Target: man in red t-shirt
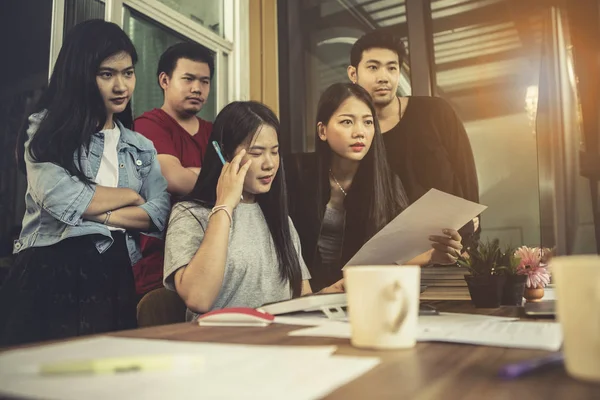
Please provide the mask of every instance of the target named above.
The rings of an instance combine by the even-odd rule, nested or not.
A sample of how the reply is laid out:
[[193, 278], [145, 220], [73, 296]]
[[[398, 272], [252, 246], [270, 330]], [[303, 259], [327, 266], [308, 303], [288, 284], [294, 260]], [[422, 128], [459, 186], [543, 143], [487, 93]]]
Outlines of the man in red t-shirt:
[[[157, 70], [158, 82], [164, 93], [164, 102], [161, 108], [145, 112], [134, 121], [134, 129], [152, 141], [157, 151], [162, 173], [168, 182], [168, 190], [173, 201], [190, 193], [195, 186], [211, 132], [213, 123], [201, 119], [196, 116], [208, 99], [212, 77], [214, 73], [214, 60], [209, 50], [200, 44], [187, 42], [173, 45], [161, 55]], [[133, 267], [137, 293], [141, 296], [154, 289], [162, 287], [164, 251], [164, 240], [142, 235], [141, 244], [143, 258]]]

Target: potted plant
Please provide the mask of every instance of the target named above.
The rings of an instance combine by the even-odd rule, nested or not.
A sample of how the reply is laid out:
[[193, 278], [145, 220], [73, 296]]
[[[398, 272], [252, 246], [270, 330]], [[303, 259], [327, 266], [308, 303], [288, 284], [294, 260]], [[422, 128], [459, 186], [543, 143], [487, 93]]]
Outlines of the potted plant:
[[499, 240], [495, 239], [486, 243], [481, 243], [476, 247], [467, 249], [466, 255], [460, 257], [458, 261], [459, 266], [467, 269], [470, 274], [464, 277], [467, 284], [472, 301], [476, 308], [499, 308], [502, 295], [502, 291], [506, 277], [501, 273], [506, 267], [499, 265], [502, 253], [499, 244]]
[[520, 259], [513, 247], [507, 246], [500, 255], [499, 264], [504, 267], [503, 272], [506, 276], [506, 280], [503, 289], [501, 303], [502, 305], [521, 306], [523, 301], [524, 292], [527, 278], [526, 275], [518, 274], [520, 262]]
[[542, 249], [537, 247], [532, 248], [525, 246], [516, 249], [515, 256], [519, 258], [520, 262], [517, 268], [517, 274], [526, 277], [526, 287], [524, 293], [525, 299], [529, 302], [534, 302], [541, 301], [544, 295], [544, 288], [550, 281], [550, 274], [547, 263], [552, 254], [551, 250], [546, 248]]

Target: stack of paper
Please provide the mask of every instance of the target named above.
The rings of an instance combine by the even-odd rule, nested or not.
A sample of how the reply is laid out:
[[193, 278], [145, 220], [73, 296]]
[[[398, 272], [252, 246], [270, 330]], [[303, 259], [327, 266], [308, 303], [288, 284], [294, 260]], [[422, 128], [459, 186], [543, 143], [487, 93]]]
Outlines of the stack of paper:
[[[419, 317], [417, 341], [437, 341], [514, 348], [537, 349], [555, 351], [561, 347], [562, 341], [562, 332], [558, 323], [528, 322], [519, 321], [515, 318], [498, 317], [466, 314], [441, 313], [437, 316], [423, 316]], [[351, 338], [351, 328], [348, 322], [335, 321], [309, 328], [300, 329], [289, 333], [290, 336], [313, 336], [322, 337]]]
[[455, 266], [436, 266], [432, 267], [425, 267], [421, 269], [421, 284], [428, 287], [420, 296], [421, 300], [470, 300], [470, 296], [464, 276], [466, 273], [466, 269]]
[[[102, 399], [113, 398], [136, 399], [158, 399], [219, 398], [224, 399], [259, 398], [313, 399], [322, 397], [375, 367], [379, 362], [379, 358], [334, 356], [335, 346], [316, 347], [258, 346], [199, 343], [154, 340], [101, 337], [27, 349], [10, 351], [0, 354], [0, 394], [8, 396], [51, 399]], [[163, 371], [142, 371], [111, 374], [94, 374], [43, 376], [38, 373], [41, 365], [62, 361], [86, 359], [103, 359], [109, 357], [133, 357], [165, 354], [176, 355], [199, 356], [205, 360], [202, 369], [179, 368]]]

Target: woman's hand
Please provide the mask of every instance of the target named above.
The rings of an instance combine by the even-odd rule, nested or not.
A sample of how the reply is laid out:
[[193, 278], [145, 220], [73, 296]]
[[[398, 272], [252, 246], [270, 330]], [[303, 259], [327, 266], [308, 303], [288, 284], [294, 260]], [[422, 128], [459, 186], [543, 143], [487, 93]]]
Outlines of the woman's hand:
[[324, 288], [320, 291], [317, 293], [343, 293], [345, 292], [344, 281], [345, 280], [341, 279], [340, 280], [336, 282], [330, 286]]
[[217, 188], [216, 205], [224, 205], [229, 206], [232, 210], [239, 204], [243, 189], [243, 186], [246, 175], [251, 164], [251, 159], [249, 159], [242, 165], [240, 165], [242, 159], [246, 152], [243, 148], [232, 160], [230, 163], [226, 163], [223, 167], [217, 184]]
[[444, 236], [431, 235], [428, 239], [433, 242], [432, 244], [433, 250], [431, 253], [431, 258], [430, 263], [435, 264], [452, 264], [456, 263], [458, 258], [461, 254], [462, 248], [461, 242], [462, 238], [460, 234], [456, 230], [450, 229], [443, 229]]

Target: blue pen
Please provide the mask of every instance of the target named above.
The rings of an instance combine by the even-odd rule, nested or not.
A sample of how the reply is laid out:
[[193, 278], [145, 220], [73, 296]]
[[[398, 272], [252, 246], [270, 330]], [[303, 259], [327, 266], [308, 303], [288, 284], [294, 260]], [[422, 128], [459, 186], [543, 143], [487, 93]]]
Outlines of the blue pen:
[[219, 144], [218, 145], [217, 141], [212, 141], [212, 144], [215, 149], [217, 154], [221, 161], [224, 166], [226, 162], [221, 152]]
[[547, 369], [558, 367], [563, 365], [564, 359], [563, 353], [554, 353], [545, 357], [509, 364], [501, 368], [499, 372], [499, 377], [506, 379], [514, 379], [528, 374]]
[[[220, 147], [217, 141], [212, 141], [212, 144], [215, 149], [216, 153], [224, 166], [226, 162], [224, 158], [220, 149]], [[242, 201], [243, 199], [243, 195], [241, 195], [240, 197]]]

